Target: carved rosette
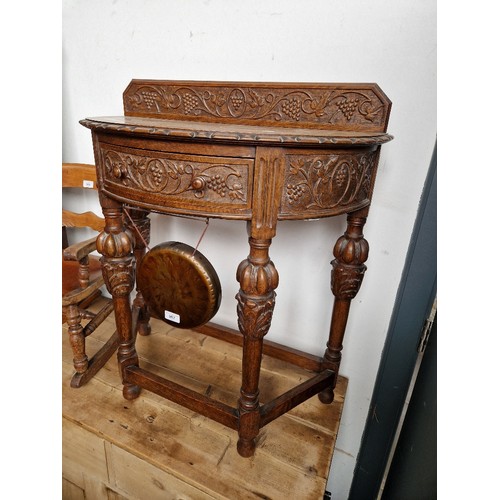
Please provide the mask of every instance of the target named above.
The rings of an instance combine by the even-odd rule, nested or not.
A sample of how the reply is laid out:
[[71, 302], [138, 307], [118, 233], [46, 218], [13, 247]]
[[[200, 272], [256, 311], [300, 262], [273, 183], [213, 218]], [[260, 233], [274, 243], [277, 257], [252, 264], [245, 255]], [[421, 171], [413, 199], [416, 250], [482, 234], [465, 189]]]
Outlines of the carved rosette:
[[366, 268], [364, 264], [368, 257], [369, 249], [368, 243], [364, 238], [362, 232], [362, 227], [364, 223], [364, 218], [352, 219], [345, 234], [339, 238], [334, 248], [334, 252], [335, 260], [332, 261], [332, 292], [338, 299], [347, 300], [352, 300], [358, 292], [362, 282]]

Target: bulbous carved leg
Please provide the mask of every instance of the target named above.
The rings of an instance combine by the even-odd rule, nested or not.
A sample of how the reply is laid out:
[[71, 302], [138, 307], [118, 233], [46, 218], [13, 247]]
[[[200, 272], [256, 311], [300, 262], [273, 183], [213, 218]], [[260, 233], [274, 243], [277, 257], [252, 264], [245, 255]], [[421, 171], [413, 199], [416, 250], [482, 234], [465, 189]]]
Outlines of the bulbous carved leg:
[[364, 264], [368, 257], [369, 246], [362, 232], [367, 217], [354, 213], [348, 215], [347, 220], [348, 224], [346, 232], [338, 240], [334, 248], [335, 260], [332, 261], [331, 288], [335, 298], [328, 343], [322, 362], [323, 369], [331, 369], [336, 374], [332, 385], [319, 393], [319, 399], [326, 404], [331, 403], [334, 398], [334, 391], [341, 361], [342, 344], [347, 322], [351, 300], [355, 297], [360, 288], [366, 268]]
[[126, 381], [125, 367], [132, 365], [138, 366], [138, 358], [135, 348], [135, 333], [132, 329], [132, 317], [130, 305], [130, 295], [135, 282], [135, 258], [132, 253], [134, 244], [133, 234], [123, 226], [123, 215], [121, 205], [101, 196], [101, 203], [106, 221], [106, 226], [97, 239], [97, 250], [103, 255], [101, 259], [104, 279], [108, 290], [113, 298], [117, 331], [120, 339], [117, 355], [123, 383], [123, 394], [126, 399], [135, 399], [139, 394], [141, 388]]
[[73, 353], [73, 362], [76, 373], [82, 373], [86, 371], [88, 367], [88, 358], [85, 352], [85, 338], [82, 325], [81, 324], [82, 317], [79, 309], [77, 305], [70, 305], [67, 310], [66, 317], [67, 317], [68, 331], [70, 343]]
[[240, 289], [236, 297], [238, 303], [237, 308], [239, 328], [244, 337], [243, 348], [242, 373], [242, 383], [238, 405], [239, 415], [239, 439], [237, 445], [237, 449], [240, 455], [244, 457], [252, 456], [255, 450], [255, 439], [258, 434], [260, 426], [259, 399], [259, 382], [263, 340], [270, 327], [275, 301], [275, 294], [274, 290], [278, 285], [278, 273], [269, 258], [268, 250], [271, 243], [271, 239], [256, 239], [249, 237], [250, 255], [239, 266], [237, 272], [237, 279], [240, 283]]
[[[127, 224], [128, 218], [125, 219], [126, 226], [133, 232], [135, 240], [134, 255], [136, 259], [136, 268], [139, 268], [141, 261], [144, 256], [150, 241], [150, 225], [149, 212], [131, 208], [126, 209], [132, 220], [129, 224]], [[137, 324], [137, 333], [143, 336], [151, 334], [150, 318], [150, 314], [146, 303], [140, 290], [136, 286], [136, 294], [133, 305], [133, 309], [138, 309]]]

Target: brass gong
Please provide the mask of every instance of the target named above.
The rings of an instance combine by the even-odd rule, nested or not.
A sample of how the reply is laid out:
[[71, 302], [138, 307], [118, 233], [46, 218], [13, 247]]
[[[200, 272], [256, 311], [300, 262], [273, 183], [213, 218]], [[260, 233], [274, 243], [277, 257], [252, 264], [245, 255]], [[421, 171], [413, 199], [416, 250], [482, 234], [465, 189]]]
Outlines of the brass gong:
[[189, 245], [178, 242], [165, 242], [154, 247], [144, 256], [137, 271], [137, 284], [153, 316], [177, 328], [192, 328], [206, 323], [215, 315], [219, 308], [221, 299], [221, 286], [216, 271], [206, 257]]

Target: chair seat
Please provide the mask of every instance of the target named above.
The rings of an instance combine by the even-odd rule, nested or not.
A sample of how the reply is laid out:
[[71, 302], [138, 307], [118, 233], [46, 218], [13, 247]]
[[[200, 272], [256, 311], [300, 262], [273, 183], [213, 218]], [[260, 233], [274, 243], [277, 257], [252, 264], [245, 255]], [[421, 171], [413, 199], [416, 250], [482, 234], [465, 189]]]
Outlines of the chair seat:
[[[62, 294], [64, 295], [77, 288], [79, 288], [78, 275], [78, 271], [79, 265], [78, 261], [69, 261], [62, 259]], [[101, 264], [98, 256], [91, 255], [89, 258], [89, 271], [90, 275], [89, 277], [91, 281], [97, 278], [101, 275]]]

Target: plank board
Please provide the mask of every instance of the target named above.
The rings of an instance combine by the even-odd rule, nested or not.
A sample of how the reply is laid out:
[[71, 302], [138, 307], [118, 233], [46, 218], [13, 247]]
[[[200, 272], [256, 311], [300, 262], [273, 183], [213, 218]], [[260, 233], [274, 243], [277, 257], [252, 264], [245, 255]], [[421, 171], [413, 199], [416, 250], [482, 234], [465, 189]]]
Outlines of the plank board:
[[[122, 396], [116, 356], [84, 387], [75, 390], [69, 386], [73, 370], [66, 325], [63, 325], [62, 347], [63, 351], [62, 381], [63, 387], [63, 473], [65, 494], [70, 498], [81, 498], [82, 490], [87, 498], [137, 498], [230, 499], [281, 498], [323, 499], [348, 381], [340, 376], [333, 405], [322, 405], [315, 396], [264, 427], [260, 432], [255, 457], [242, 459], [236, 451], [237, 432], [144, 389], [138, 399], [128, 402]], [[152, 335], [136, 339], [141, 367], [236, 408], [241, 382], [241, 348], [214, 338], [188, 330], [180, 330], [152, 319]], [[281, 361], [263, 356], [261, 381], [261, 402], [265, 403], [311, 377], [313, 373]], [[87, 338], [88, 353], [95, 352], [115, 330], [114, 319], [110, 316], [99, 330]]]

